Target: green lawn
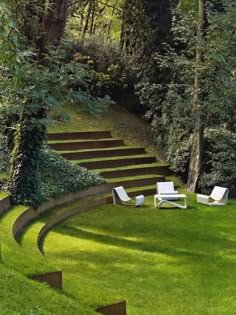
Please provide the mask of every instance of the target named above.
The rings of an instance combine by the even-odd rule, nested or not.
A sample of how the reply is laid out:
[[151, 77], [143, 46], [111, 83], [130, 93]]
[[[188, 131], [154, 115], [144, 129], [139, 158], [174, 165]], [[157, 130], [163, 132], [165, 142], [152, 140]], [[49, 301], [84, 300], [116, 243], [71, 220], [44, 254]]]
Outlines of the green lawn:
[[229, 315], [236, 314], [236, 228], [236, 200], [230, 200], [227, 206], [221, 207], [209, 207], [195, 204], [195, 196], [191, 195], [189, 199], [191, 205], [188, 210], [173, 209], [169, 210], [158, 210], [153, 208], [153, 197], [146, 198], [145, 206], [141, 208], [132, 208], [121, 206], [105, 205], [73, 217], [58, 226], [47, 235], [44, 244], [44, 249], [47, 259], [64, 271], [64, 289], [67, 295], [78, 299], [82, 306], [90, 306], [91, 310], [100, 305], [126, 299], [128, 315], [206, 315]]
[[14, 206], [10, 210], [0, 218], [0, 250], [1, 254], [0, 263], [0, 315], [72, 315], [79, 314], [84, 315], [97, 314], [91, 311], [91, 308], [87, 307], [82, 308], [78, 301], [58, 290], [53, 289], [44, 284], [28, 279], [28, 275], [53, 271], [57, 270], [55, 265], [51, 264], [41, 255], [36, 250], [36, 248], [23, 248], [14, 240], [11, 232], [14, 221], [27, 207], [22, 206]]

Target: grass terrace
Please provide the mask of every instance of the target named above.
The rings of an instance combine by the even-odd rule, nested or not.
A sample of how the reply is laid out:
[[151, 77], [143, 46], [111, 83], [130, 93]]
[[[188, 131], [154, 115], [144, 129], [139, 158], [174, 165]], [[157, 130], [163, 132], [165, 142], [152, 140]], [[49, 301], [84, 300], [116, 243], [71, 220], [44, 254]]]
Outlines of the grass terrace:
[[132, 315], [157, 314], [166, 315], [184, 314], [209, 315], [236, 314], [236, 289], [234, 280], [236, 276], [236, 229], [236, 200], [229, 200], [228, 206], [220, 207], [209, 207], [197, 204], [193, 194], [188, 196], [190, 205], [187, 210], [171, 209], [158, 210], [153, 208], [153, 196], [146, 197], [144, 207], [138, 208], [108, 205], [101, 206], [76, 216], [60, 224], [46, 236], [44, 243], [44, 252], [48, 260], [63, 270], [65, 290], [68, 295], [78, 299], [83, 306], [88, 305], [94, 308], [98, 305], [113, 303], [122, 300], [127, 300], [127, 314]]

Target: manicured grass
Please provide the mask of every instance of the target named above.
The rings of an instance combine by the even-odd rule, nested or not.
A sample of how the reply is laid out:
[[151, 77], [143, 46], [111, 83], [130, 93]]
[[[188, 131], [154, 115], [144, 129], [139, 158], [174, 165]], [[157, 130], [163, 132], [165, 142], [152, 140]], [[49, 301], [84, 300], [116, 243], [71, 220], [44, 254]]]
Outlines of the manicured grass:
[[[161, 166], [167, 166], [167, 163], [165, 162], [155, 162], [157, 163], [140, 164], [131, 165], [119, 167], [118, 169], [121, 170], [131, 169], [142, 168], [148, 169], [149, 168]], [[108, 171], [118, 170], [117, 169], [117, 167], [112, 167], [114, 168], [105, 168], [93, 170], [99, 172], [105, 171], [103, 172]]]
[[9, 194], [5, 192], [1, 192], [0, 190], [0, 199], [2, 199], [8, 196]]
[[119, 160], [127, 160], [135, 158], [142, 158], [149, 157], [153, 157], [153, 155], [147, 154], [138, 154], [136, 155], [121, 156], [109, 157], [93, 158], [88, 159], [88, 158], [85, 159], [73, 160], [73, 162], [81, 163], [86, 162], [91, 162], [102, 161]]
[[108, 142], [114, 140], [123, 140], [120, 138], [107, 138], [103, 139], [85, 139], [77, 140], [79, 139], [63, 140], [49, 140], [48, 142], [49, 144], [66, 143], [70, 142], [74, 143], [78, 143], [86, 141], [87, 142], [102, 141], [106, 141]]
[[122, 300], [127, 300], [127, 310], [129, 315], [206, 315], [236, 314], [236, 288], [235, 284], [236, 274], [236, 200], [231, 200], [225, 207], [210, 207], [195, 204], [195, 196], [189, 195], [189, 209], [185, 210], [176, 209], [166, 210], [158, 210], [153, 208], [153, 197], [146, 198], [144, 207], [136, 208], [108, 205], [99, 207], [76, 216], [59, 225], [47, 235], [44, 245], [44, 249], [47, 259], [64, 271], [64, 277], [65, 291], [69, 296], [78, 297], [81, 304], [93, 307]]
[[[161, 152], [158, 149], [153, 143], [151, 129], [149, 123], [141, 119], [134, 114], [131, 113], [122, 107], [114, 105], [112, 106], [106, 111], [98, 115], [94, 118], [93, 116], [81, 112], [78, 105], [66, 105], [60, 109], [70, 115], [70, 120], [63, 122], [53, 121], [49, 128], [49, 132], [62, 132], [85, 131], [90, 131], [111, 130], [113, 137], [124, 139], [127, 145], [141, 146], [146, 148], [148, 152], [155, 154], [158, 159], [163, 159]], [[53, 117], [53, 113], [51, 113], [51, 117]]]
[[98, 148], [93, 149], [89, 149], [73, 150], [67, 150], [63, 151], [57, 150], [57, 152], [62, 154], [63, 153], [70, 153], [85, 152], [90, 151], [88, 152], [104, 151], [110, 151], [118, 149], [128, 149], [139, 148], [143, 148], [139, 146], [117, 146], [119, 147], [106, 148], [102, 148], [98, 149]]
[[127, 180], [140, 179], [155, 178], [158, 179], [158, 175], [153, 174], [151, 175], [146, 175], [134, 176], [120, 177], [119, 179], [119, 177], [108, 179], [107, 178], [107, 182], [116, 182], [120, 180], [125, 180], [123, 181]]
[[0, 218], [0, 239], [1, 243], [0, 274], [0, 315], [52, 315], [56, 314], [59, 315], [78, 314], [89, 315], [96, 314], [93, 310], [87, 306], [83, 307], [79, 304], [78, 300], [64, 294], [64, 292], [51, 288], [47, 285], [28, 279], [27, 275], [38, 274], [58, 270], [56, 266], [51, 264], [41, 255], [36, 251], [35, 245], [32, 241], [32, 246], [22, 248], [13, 238], [12, 233], [12, 225], [17, 217], [28, 208], [22, 206], [17, 206], [12, 208]]
[[9, 268], [11, 268], [25, 275], [37, 273], [50, 271], [54, 270], [54, 267], [50, 266], [43, 257], [36, 257], [29, 252], [26, 252], [17, 244], [12, 235], [12, 227], [17, 217], [28, 208], [24, 206], [14, 206], [9, 211], [0, 218], [0, 235], [1, 245], [2, 262]]

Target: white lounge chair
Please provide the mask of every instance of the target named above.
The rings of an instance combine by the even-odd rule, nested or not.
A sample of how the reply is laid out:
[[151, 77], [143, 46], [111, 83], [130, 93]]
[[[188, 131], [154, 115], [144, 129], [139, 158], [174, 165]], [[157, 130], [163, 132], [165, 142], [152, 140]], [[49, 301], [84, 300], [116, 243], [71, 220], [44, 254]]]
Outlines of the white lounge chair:
[[199, 194], [197, 196], [197, 202], [211, 206], [219, 206], [224, 205], [227, 203], [229, 190], [228, 188], [218, 187], [220, 186], [215, 186], [210, 195], [210, 196]]
[[133, 199], [135, 199], [135, 207], [142, 205], [144, 202], [144, 196], [142, 195], [136, 196], [138, 197], [131, 198], [128, 196], [123, 186], [119, 186], [112, 189], [113, 203], [115, 205], [120, 203], [122, 204], [126, 204], [132, 200]]
[[[179, 194], [177, 193], [179, 192], [174, 190], [174, 186], [173, 182], [158, 182], [156, 183], [157, 189], [157, 195], [165, 195], [165, 200], [177, 200], [180, 198], [177, 196], [173, 196]], [[170, 195], [168, 198], [167, 195]]]

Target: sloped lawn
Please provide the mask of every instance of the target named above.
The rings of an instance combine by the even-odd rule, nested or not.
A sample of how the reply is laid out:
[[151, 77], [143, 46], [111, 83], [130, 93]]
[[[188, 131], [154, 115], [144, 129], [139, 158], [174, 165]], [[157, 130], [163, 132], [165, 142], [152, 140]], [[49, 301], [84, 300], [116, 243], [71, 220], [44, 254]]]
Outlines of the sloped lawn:
[[141, 208], [133, 208], [109, 205], [99, 207], [71, 218], [58, 226], [46, 236], [44, 249], [47, 259], [64, 271], [64, 288], [68, 295], [78, 298], [80, 303], [94, 308], [103, 304], [126, 300], [128, 315], [206, 315], [236, 314], [236, 287], [235, 283], [236, 275], [236, 200], [230, 200], [227, 206], [221, 207], [210, 207], [199, 205], [195, 202], [195, 196], [191, 195], [189, 199], [190, 207], [186, 210], [175, 209], [169, 210], [158, 210], [153, 208], [153, 197], [145, 198], [145, 206]]
[[77, 300], [65, 295], [61, 291], [51, 288], [45, 284], [28, 279], [27, 275], [54, 271], [55, 267], [51, 265], [37, 252], [35, 247], [27, 249], [23, 248], [14, 240], [11, 232], [14, 221], [28, 207], [22, 206], [15, 206], [2, 216], [0, 216], [0, 298], [0, 315], [72, 315], [76, 314], [87, 315], [97, 314], [87, 307], [81, 307]]

